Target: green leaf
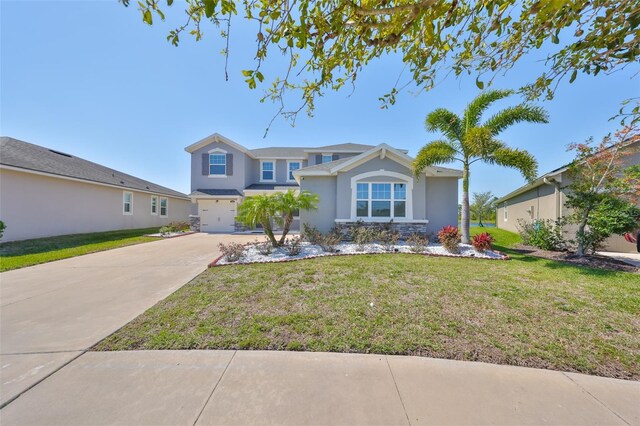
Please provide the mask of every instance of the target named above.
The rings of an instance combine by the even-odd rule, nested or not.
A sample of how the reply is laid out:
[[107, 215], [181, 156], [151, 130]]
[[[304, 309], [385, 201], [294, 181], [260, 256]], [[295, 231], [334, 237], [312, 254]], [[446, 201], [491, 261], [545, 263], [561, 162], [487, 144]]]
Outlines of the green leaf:
[[170, 6], [172, 5], [174, 0], [167, 0], [167, 5]]
[[577, 70], [574, 70], [571, 76], [569, 83], [571, 83], [576, 79], [577, 75]]
[[258, 71], [255, 75], [257, 79], [261, 82], [264, 80], [264, 77], [262, 73]]
[[250, 77], [253, 73], [253, 71], [251, 70], [242, 70], [242, 72], [243, 76], [248, 77]]
[[481, 90], [485, 89], [484, 88], [484, 83], [478, 79], [480, 78], [478, 77], [477, 77], [475, 82], [477, 87]]
[[150, 9], [146, 9], [143, 14], [143, 21], [149, 25], [152, 25], [153, 23], [152, 18], [152, 14]]
[[211, 17], [214, 14], [215, 10], [215, 0], [203, 0], [203, 2], [205, 9], [205, 14], [207, 18]]

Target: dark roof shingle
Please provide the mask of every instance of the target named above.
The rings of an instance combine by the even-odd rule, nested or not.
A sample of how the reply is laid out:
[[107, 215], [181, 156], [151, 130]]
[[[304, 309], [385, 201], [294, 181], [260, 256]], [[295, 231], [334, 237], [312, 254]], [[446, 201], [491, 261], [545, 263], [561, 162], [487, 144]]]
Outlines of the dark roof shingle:
[[54, 150], [8, 137], [0, 137], [0, 164], [13, 167], [54, 175], [84, 180], [89, 182], [112, 185], [128, 189], [137, 190], [187, 199], [187, 195], [179, 192], [86, 160]]

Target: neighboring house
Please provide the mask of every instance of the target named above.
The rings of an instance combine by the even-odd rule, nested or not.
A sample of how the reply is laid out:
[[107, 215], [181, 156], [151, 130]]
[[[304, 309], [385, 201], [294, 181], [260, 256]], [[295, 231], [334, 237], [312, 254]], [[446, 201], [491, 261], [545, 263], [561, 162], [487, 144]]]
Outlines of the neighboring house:
[[242, 226], [235, 221], [238, 204], [247, 196], [290, 190], [307, 190], [318, 195], [320, 200], [317, 211], [301, 211], [299, 221], [293, 225], [298, 228], [302, 222], [315, 227], [324, 233], [334, 226], [346, 227], [358, 221], [384, 223], [392, 222], [394, 226], [406, 234], [415, 231], [435, 233], [444, 225], [457, 225], [458, 180], [462, 175], [460, 171], [441, 167], [430, 167], [419, 177], [413, 177], [412, 166], [413, 159], [407, 155], [407, 151], [397, 149], [385, 144], [375, 146], [349, 143], [310, 148], [298, 147], [276, 147], [248, 149], [221, 135], [215, 134], [185, 148], [191, 155], [191, 199], [197, 206], [194, 210], [194, 220], [203, 232], [230, 232], [242, 230]]
[[[541, 220], [554, 220], [569, 216], [572, 211], [565, 206], [568, 185], [572, 182], [568, 172], [569, 165], [565, 165], [541, 176], [534, 181], [496, 200], [497, 212], [496, 221], [497, 227], [514, 232], [519, 232], [518, 220], [524, 221]], [[613, 236], [606, 241], [606, 250], [617, 252], [636, 252], [636, 246], [628, 242], [621, 236]], [[630, 155], [624, 158], [627, 165], [640, 164], [640, 142], [629, 145], [628, 149], [635, 151]], [[568, 239], [575, 239], [575, 225], [567, 225], [564, 230]]]
[[174, 221], [187, 221], [191, 207], [190, 199], [184, 194], [71, 155], [11, 138], [3, 136], [0, 140], [0, 219], [7, 225], [2, 241], [9, 241], [60, 235], [138, 228], [160, 227]]

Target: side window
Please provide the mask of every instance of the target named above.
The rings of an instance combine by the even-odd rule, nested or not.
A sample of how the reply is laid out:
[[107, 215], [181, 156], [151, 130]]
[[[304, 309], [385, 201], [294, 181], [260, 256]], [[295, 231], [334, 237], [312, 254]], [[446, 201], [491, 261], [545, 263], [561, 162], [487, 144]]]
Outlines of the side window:
[[506, 204], [505, 203], [503, 208], [504, 214], [504, 221], [507, 221], [508, 219], [508, 205]]
[[151, 196], [151, 215], [157, 215], [158, 213], [158, 197], [156, 196]]
[[164, 197], [160, 197], [160, 216], [163, 217], [167, 217], [168, 215], [168, 198]]
[[271, 181], [275, 180], [275, 169], [274, 162], [272, 161], [264, 161], [262, 162], [261, 163], [261, 180], [264, 181]]
[[133, 213], [132, 209], [133, 209], [132, 203], [133, 199], [133, 193], [131, 192], [125, 192], [127, 191], [123, 192], [123, 214], [126, 215], [132, 215]]
[[289, 162], [288, 165], [288, 180], [290, 181], [294, 181], [293, 171], [300, 169], [300, 162]]

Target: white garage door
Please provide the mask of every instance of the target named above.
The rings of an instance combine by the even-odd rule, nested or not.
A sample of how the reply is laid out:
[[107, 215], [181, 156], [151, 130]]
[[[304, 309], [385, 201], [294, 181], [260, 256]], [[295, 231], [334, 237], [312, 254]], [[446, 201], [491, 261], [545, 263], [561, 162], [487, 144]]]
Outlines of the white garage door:
[[217, 200], [198, 200], [201, 229], [202, 232], [223, 232], [227, 233], [234, 232], [234, 224], [235, 220], [237, 203], [233, 200], [228, 200], [221, 199]]

